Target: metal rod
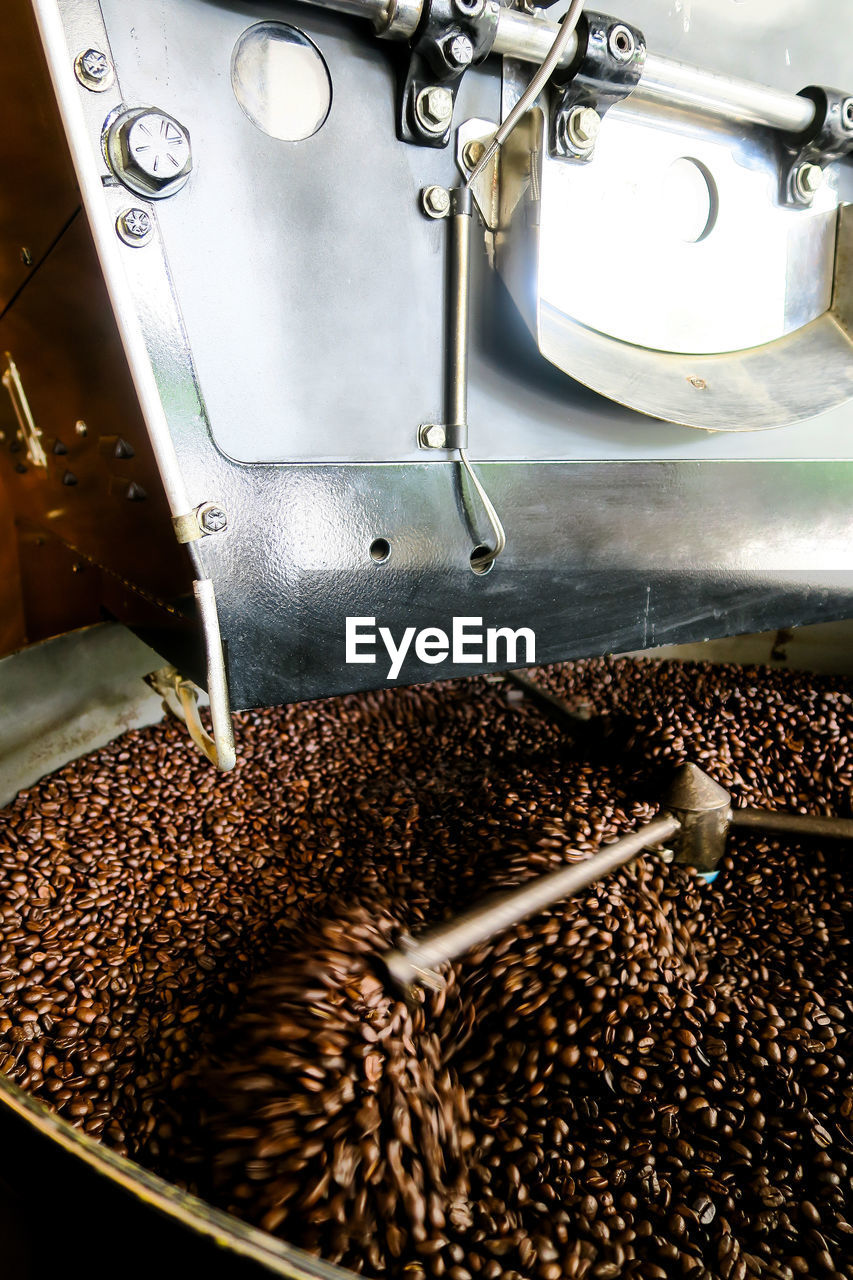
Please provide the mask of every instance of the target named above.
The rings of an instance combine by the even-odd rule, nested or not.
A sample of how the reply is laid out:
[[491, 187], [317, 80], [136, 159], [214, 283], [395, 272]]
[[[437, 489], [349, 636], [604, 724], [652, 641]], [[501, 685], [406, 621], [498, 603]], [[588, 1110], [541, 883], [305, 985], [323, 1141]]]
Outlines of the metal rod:
[[781, 812], [752, 808], [745, 808], [732, 810], [731, 821], [733, 826], [769, 832], [804, 835], [853, 841], [853, 819], [844, 819], [828, 816], [818, 816]]
[[664, 841], [682, 829], [679, 819], [667, 813], [610, 845], [605, 846], [587, 860], [538, 878], [519, 888], [485, 901], [470, 911], [414, 940], [404, 942], [399, 949], [386, 954], [384, 961], [389, 974], [402, 988], [420, 982], [434, 985], [437, 969], [470, 949], [566, 897], [573, 895], [623, 866], [651, 845]]
[[452, 202], [449, 260], [449, 348], [447, 365], [446, 410], [446, 422], [448, 426], [467, 427], [470, 296], [470, 254], [472, 219], [472, 195], [466, 188], [458, 188], [451, 193]]
[[519, 670], [509, 670], [504, 673], [504, 678], [521, 690], [536, 704], [545, 716], [571, 732], [590, 729], [590, 717], [574, 712], [568, 702], [541, 685]]
[[[722, 117], [740, 123], [756, 124], [793, 133], [802, 132], [814, 122], [815, 105], [807, 99], [734, 77], [704, 70], [676, 60], [648, 53], [642, 78], [633, 96], [655, 102]], [[492, 52], [540, 65], [550, 51], [559, 30], [559, 22], [502, 6], [498, 17], [497, 32]], [[420, 0], [338, 0], [307, 0], [322, 7], [365, 17], [390, 38], [404, 38], [412, 34], [422, 7]], [[560, 67], [569, 66], [577, 53], [577, 38], [574, 34], [559, 62]]]

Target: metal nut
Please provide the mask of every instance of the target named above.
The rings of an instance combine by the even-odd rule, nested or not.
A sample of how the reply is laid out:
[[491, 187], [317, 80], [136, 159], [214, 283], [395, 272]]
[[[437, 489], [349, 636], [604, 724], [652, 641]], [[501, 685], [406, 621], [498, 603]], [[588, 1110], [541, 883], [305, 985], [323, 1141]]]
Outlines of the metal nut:
[[450, 211], [450, 194], [443, 186], [433, 185], [424, 189], [421, 194], [422, 206], [425, 213], [431, 218], [438, 219], [446, 217]]
[[824, 171], [819, 165], [812, 163], [806, 163], [797, 170], [795, 177], [795, 181], [797, 192], [804, 200], [809, 201], [820, 189], [824, 180]]
[[110, 123], [106, 138], [106, 154], [113, 172], [129, 189], [148, 198], [160, 198], [173, 194], [185, 184], [192, 169], [191, 143], [188, 131], [171, 116], [164, 112], [147, 109], [136, 109], [121, 114]]
[[418, 95], [415, 108], [418, 121], [428, 132], [443, 134], [452, 120], [453, 108], [453, 95], [448, 88], [441, 86], [427, 86]]
[[197, 509], [196, 516], [199, 526], [205, 533], [210, 534], [221, 532], [227, 527], [227, 514], [223, 509], [214, 503], [206, 503]]
[[592, 150], [599, 135], [601, 124], [601, 119], [597, 111], [590, 107], [578, 107], [571, 111], [567, 124], [568, 136], [573, 145], [583, 151]]
[[138, 208], [131, 208], [122, 212], [117, 219], [116, 228], [121, 239], [132, 247], [139, 247], [148, 242], [153, 234], [153, 224], [151, 216], [146, 210]]
[[83, 86], [92, 91], [99, 92], [109, 88], [114, 80], [114, 73], [112, 65], [106, 55], [101, 50], [90, 48], [78, 56], [74, 63], [76, 77]]
[[474, 46], [472, 41], [466, 34], [458, 33], [447, 40], [443, 47], [445, 55], [451, 66], [458, 68], [463, 68], [471, 65], [474, 55]]

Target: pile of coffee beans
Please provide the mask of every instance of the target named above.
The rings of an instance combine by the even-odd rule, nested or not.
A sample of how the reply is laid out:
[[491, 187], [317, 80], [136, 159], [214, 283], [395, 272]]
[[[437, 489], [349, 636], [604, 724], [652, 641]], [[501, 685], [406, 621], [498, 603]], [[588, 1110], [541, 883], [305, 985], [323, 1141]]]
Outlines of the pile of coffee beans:
[[528, 1280], [617, 1277], [853, 1277], [853, 1013], [850, 849], [736, 832], [713, 888], [653, 854], [460, 960], [443, 990], [408, 1004], [382, 980], [374, 959], [403, 929], [414, 933], [488, 894], [577, 859], [651, 817], [674, 765], [692, 759], [733, 792], [735, 803], [850, 816], [853, 787], [853, 688], [848, 681], [759, 669], [595, 659], [539, 672], [549, 689], [592, 713], [588, 735], [570, 736], [490, 679], [389, 691], [237, 716], [238, 769], [217, 776], [172, 723], [134, 732], [25, 791], [0, 816], [0, 1070], [91, 1134], [274, 1233], [365, 1274]]

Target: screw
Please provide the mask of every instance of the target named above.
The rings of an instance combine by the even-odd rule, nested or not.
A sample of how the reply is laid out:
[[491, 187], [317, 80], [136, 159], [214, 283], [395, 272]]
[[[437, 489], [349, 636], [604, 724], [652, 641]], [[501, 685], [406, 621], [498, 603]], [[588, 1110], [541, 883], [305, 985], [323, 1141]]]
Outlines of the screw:
[[608, 45], [611, 55], [619, 62], [628, 62], [636, 51], [636, 43], [633, 34], [629, 28], [621, 24], [614, 27], [609, 34]]
[[481, 140], [474, 139], [465, 144], [462, 151], [462, 157], [463, 163], [468, 170], [473, 170], [481, 160], [486, 150], [485, 144]]
[[795, 182], [797, 192], [803, 200], [808, 201], [818, 192], [824, 182], [824, 172], [819, 165], [812, 163], [805, 163], [796, 171]]
[[450, 210], [450, 194], [444, 187], [433, 185], [424, 189], [421, 195], [423, 211], [431, 218], [440, 219], [446, 217]]
[[443, 426], [436, 424], [424, 425], [420, 430], [420, 443], [422, 447], [436, 449], [444, 448], [446, 443], [446, 434]]
[[436, 134], [444, 133], [452, 118], [453, 110], [453, 95], [448, 88], [440, 86], [428, 86], [418, 93], [415, 110], [420, 124], [429, 132]]
[[196, 513], [198, 523], [203, 532], [210, 534], [220, 532], [227, 527], [227, 516], [224, 510], [212, 503], [200, 506]]
[[109, 60], [103, 52], [94, 48], [89, 48], [75, 60], [75, 73], [79, 82], [89, 89], [95, 91], [101, 91], [109, 87], [113, 80], [113, 69]]
[[582, 151], [588, 151], [593, 148], [600, 132], [601, 119], [597, 112], [592, 107], [577, 107], [570, 112], [567, 124], [568, 136], [573, 145]]
[[84, 420], [78, 420], [75, 424], [75, 433], [80, 437], [86, 437], [88, 434], [88, 427]]
[[460, 33], [449, 38], [444, 45], [444, 53], [450, 65], [459, 68], [467, 67], [472, 63], [474, 55], [474, 46], [472, 41], [467, 35]]
[[139, 208], [131, 208], [120, 214], [116, 224], [118, 234], [123, 241], [133, 247], [138, 247], [147, 242], [153, 233], [151, 217], [147, 211]]

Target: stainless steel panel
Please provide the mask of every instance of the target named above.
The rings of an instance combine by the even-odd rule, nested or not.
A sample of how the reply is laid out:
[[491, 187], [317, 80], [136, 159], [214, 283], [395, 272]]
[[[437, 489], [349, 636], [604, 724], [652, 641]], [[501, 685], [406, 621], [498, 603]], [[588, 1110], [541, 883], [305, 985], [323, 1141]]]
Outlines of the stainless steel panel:
[[[294, 4], [211, 5], [204, 0], [129, 12], [120, 0], [103, 0], [124, 98], [131, 104], [155, 102], [190, 127], [198, 164], [187, 188], [157, 211], [214, 438], [224, 452], [241, 461], [328, 460], [422, 460], [415, 441], [418, 424], [436, 418], [441, 407], [441, 352], [444, 228], [420, 215], [416, 197], [421, 185], [452, 180], [452, 156], [397, 143], [393, 131], [393, 47], [376, 41], [368, 24]], [[745, 435], [737, 439], [648, 422], [551, 373], [522, 329], [507, 316], [502, 286], [488, 269], [483, 248], [476, 253], [470, 401], [472, 455], [481, 458], [651, 458], [848, 457], [851, 415], [844, 410], [824, 414], [806, 431], [794, 426], [773, 433], [771, 446]], [[312, 138], [295, 144], [273, 140], [250, 124], [232, 96], [228, 70], [235, 42], [253, 22], [275, 17], [301, 26], [320, 48], [332, 74], [333, 104], [328, 121]], [[647, 4], [623, 15], [630, 20], [660, 19], [648, 38], [659, 51], [725, 70], [723, 39], [683, 32], [685, 14], [664, 21], [657, 6]], [[784, 29], [790, 44], [795, 33], [769, 4], [760, 5], [769, 30], [746, 64], [735, 41], [727, 69], [790, 89], [791, 76], [780, 76], [776, 49]], [[830, 40], [816, 41], [802, 5], [796, 33], [812, 57], [799, 63], [807, 79], [843, 79], [843, 60]], [[456, 116], [499, 117], [497, 73], [485, 68], [466, 78]], [[852, 11], [836, 1], [827, 17], [839, 37], [853, 26]], [[315, 375], [317, 349], [326, 353], [322, 378]], [[752, 10], [739, 6], [751, 31]], [[231, 376], [220, 376], [227, 359]]]

